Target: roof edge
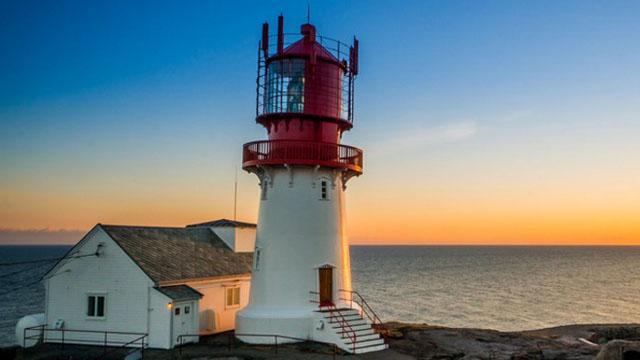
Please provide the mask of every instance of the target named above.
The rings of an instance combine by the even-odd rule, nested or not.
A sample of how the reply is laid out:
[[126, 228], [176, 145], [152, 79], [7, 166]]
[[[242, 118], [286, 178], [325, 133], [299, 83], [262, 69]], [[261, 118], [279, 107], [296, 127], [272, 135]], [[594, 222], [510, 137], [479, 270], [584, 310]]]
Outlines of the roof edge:
[[246, 222], [234, 220], [230, 220], [225, 218], [221, 218], [221, 219], [204, 222], [186, 225], [186, 227], [224, 227], [245, 228], [256, 228], [257, 224]]

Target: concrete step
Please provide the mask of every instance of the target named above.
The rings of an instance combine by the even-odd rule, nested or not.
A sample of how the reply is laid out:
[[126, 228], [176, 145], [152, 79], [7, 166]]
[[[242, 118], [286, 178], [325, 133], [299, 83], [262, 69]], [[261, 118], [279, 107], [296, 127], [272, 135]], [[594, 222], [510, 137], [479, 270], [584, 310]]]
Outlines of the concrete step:
[[[364, 326], [371, 327], [371, 325], [364, 320], [359, 320], [351, 322], [347, 322], [355, 331], [355, 327], [360, 327]], [[343, 327], [340, 322], [329, 322], [330, 326], [335, 329], [340, 329]]]
[[[375, 333], [371, 333], [371, 334], [360, 335], [356, 334], [356, 344], [358, 344], [373, 340], [380, 339], [380, 335]], [[342, 338], [344, 339], [347, 344], [352, 344], [351, 339], [348, 335], [349, 334], [345, 334]]]
[[337, 312], [336, 311], [344, 312], [351, 311], [354, 309], [348, 308], [324, 308], [320, 309], [314, 311], [316, 312], [323, 313]]
[[355, 351], [353, 353], [357, 354], [361, 354], [371, 352], [379, 351], [388, 349], [388, 345], [384, 343], [380, 344], [377, 344], [365, 346], [360, 348], [356, 347]]
[[[356, 339], [356, 347], [367, 346], [371, 344], [373, 344], [384, 343], [384, 339], [383, 339], [377, 334], [374, 335], [376, 336], [370, 336], [365, 339], [357, 338]], [[352, 346], [353, 342], [352, 343], [351, 339], [347, 338], [344, 343], [348, 346]]]
[[347, 316], [343, 317], [328, 317], [324, 318], [327, 320], [331, 323], [341, 323], [345, 322], [349, 323], [354, 322], [365, 321], [366, 323], [366, 320], [360, 317], [353, 316], [345, 317]]
[[[356, 331], [372, 329], [373, 328], [369, 325], [371, 324], [363, 323], [359, 323], [361, 324], [350, 324], [351, 328], [350, 330]], [[344, 329], [340, 326], [333, 326], [332, 328], [337, 330], [338, 334], [345, 331], [349, 331], [349, 329]]]
[[363, 318], [361, 317], [359, 312], [355, 311], [335, 311], [333, 312], [324, 312], [322, 313], [325, 318], [334, 317], [341, 317], [339, 316], [348, 317], [358, 317]]
[[370, 327], [366, 328], [352, 329], [354, 330], [353, 332], [346, 330], [342, 330], [338, 331], [338, 334], [345, 338], [349, 336], [353, 333], [355, 333], [357, 337], [373, 334], [378, 334], [371, 328]]

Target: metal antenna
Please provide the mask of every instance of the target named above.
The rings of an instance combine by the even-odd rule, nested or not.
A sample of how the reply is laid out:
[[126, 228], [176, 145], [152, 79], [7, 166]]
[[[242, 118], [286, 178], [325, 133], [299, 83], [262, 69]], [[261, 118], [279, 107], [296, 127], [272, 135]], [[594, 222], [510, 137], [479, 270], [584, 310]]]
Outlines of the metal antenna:
[[310, 21], [310, 4], [311, 3], [307, 2], [307, 22], [309, 25]]
[[234, 203], [233, 220], [236, 221], [237, 221], [237, 184], [238, 186], [237, 165], [235, 168], [234, 191]]

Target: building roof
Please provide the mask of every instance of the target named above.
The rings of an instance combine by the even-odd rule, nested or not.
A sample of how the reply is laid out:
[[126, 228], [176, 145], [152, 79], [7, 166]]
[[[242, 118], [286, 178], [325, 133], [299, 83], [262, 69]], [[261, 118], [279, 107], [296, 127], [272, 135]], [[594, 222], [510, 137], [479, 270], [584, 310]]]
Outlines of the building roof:
[[242, 227], [251, 228], [256, 228], [256, 224], [251, 223], [232, 220], [224, 219], [220, 219], [218, 220], [188, 225], [186, 226], [189, 227], [233, 227], [244, 228]]
[[189, 227], [183, 228], [104, 225], [98, 224], [131, 258], [155, 283], [162, 282], [215, 277], [250, 274], [252, 266], [252, 253], [236, 253], [208, 227]]
[[203, 294], [197, 291], [189, 286], [185, 285], [175, 285], [177, 286], [156, 287], [155, 289], [162, 293], [174, 301], [195, 300], [202, 298]]

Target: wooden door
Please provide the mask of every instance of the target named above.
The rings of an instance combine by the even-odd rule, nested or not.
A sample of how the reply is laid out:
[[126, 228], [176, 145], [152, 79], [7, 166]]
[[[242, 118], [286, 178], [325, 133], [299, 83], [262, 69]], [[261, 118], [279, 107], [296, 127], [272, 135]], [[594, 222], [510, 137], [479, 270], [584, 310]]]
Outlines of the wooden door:
[[320, 306], [324, 306], [333, 305], [333, 267], [323, 267], [319, 269], [319, 288]]

